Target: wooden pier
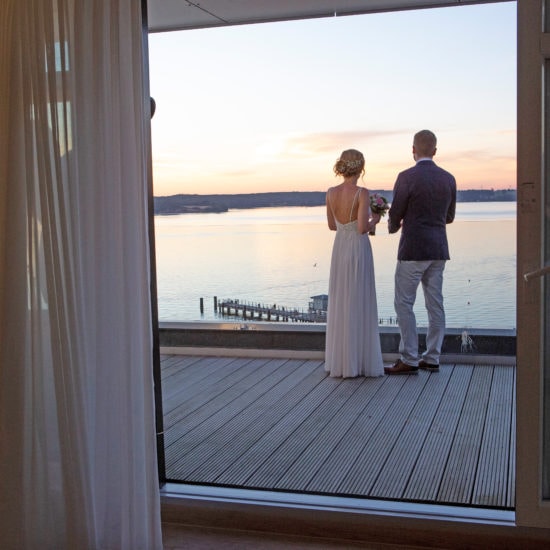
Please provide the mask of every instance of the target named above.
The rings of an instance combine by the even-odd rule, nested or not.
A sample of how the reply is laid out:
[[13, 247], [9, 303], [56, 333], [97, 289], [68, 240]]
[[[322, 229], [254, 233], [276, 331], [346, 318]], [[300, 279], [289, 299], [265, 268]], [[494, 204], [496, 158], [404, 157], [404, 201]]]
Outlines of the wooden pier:
[[[326, 323], [327, 319], [327, 312], [323, 309], [310, 308], [306, 311], [278, 305], [269, 305], [236, 299], [227, 299], [219, 300], [214, 296], [214, 311], [223, 317], [233, 317], [257, 321], [290, 322]], [[379, 318], [379, 325], [397, 326], [397, 317], [390, 317], [388, 318]], [[204, 313], [204, 299], [200, 297], [200, 312]]]
[[232, 299], [222, 300], [217, 302], [218, 313], [223, 316], [240, 317], [244, 319], [255, 320], [293, 322], [326, 322], [326, 311], [302, 311], [281, 306], [274, 305], [270, 306], [258, 303], [246, 302]]

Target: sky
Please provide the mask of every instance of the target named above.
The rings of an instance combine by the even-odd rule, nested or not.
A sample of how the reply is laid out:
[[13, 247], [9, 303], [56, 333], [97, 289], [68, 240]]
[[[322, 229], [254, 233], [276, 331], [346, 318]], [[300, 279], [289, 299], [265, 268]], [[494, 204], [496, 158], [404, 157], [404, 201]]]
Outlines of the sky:
[[366, 157], [366, 171], [362, 184], [371, 189], [391, 189], [399, 172], [413, 164], [411, 149], [414, 132], [426, 128], [435, 132], [439, 141], [435, 161], [455, 175], [459, 189], [516, 188], [516, 2], [498, 3], [249, 25], [149, 34], [150, 92], [157, 105], [152, 124], [154, 195], [275, 192], [279, 191], [323, 191], [339, 182], [331, 169], [343, 149], [358, 148]]

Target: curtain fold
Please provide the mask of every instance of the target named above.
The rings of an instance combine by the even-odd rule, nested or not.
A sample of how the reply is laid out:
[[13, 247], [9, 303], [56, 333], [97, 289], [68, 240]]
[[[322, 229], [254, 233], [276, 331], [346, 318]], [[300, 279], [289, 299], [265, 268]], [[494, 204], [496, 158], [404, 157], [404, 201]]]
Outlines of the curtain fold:
[[148, 122], [145, 112], [140, 0], [93, 1], [65, 0], [4, 0], [0, 5], [0, 488], [0, 548], [152, 550], [162, 547], [155, 441], [146, 172], [144, 159], [148, 153]]

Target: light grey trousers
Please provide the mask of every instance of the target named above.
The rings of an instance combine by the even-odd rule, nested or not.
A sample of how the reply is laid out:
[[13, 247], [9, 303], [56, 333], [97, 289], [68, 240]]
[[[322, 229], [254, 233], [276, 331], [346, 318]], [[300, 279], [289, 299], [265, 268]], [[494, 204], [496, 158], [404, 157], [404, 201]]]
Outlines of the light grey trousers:
[[432, 364], [439, 364], [441, 349], [445, 333], [445, 315], [442, 290], [443, 282], [443, 273], [446, 261], [442, 260], [416, 261], [406, 261], [398, 260], [395, 273], [395, 298], [394, 305], [401, 336], [399, 350], [403, 362], [412, 366], [417, 366], [419, 361], [417, 328], [414, 307], [418, 286], [422, 284], [428, 318], [428, 328], [426, 338], [426, 349], [421, 358], [426, 362]]

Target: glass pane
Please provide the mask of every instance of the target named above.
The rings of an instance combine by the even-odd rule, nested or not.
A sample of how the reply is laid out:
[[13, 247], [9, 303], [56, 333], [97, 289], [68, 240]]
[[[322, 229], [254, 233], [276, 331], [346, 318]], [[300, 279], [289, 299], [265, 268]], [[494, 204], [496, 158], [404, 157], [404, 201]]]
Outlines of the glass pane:
[[[456, 222], [451, 225], [452, 259], [445, 273], [445, 310], [449, 328], [516, 330], [515, 205], [516, 8], [513, 2], [498, 4], [387, 13], [151, 34], [150, 43], [151, 88], [158, 107], [152, 123], [155, 199], [155, 230], [160, 322], [241, 322], [243, 307], [257, 318], [261, 310], [276, 319], [282, 308], [316, 320], [314, 297], [327, 295], [333, 235], [326, 226], [325, 190], [338, 182], [331, 170], [340, 148], [365, 146], [368, 166], [363, 185], [391, 200], [396, 174], [410, 165], [411, 136], [398, 128], [414, 128], [420, 120], [435, 120], [443, 135], [439, 136], [442, 166], [460, 176]], [[393, 282], [399, 236], [388, 237], [386, 217], [372, 240], [380, 325], [394, 327]], [[435, 82], [411, 70], [411, 60], [401, 52], [411, 42], [438, 55], [431, 63], [449, 72]], [[327, 94], [313, 93], [328, 76], [324, 60], [337, 60], [338, 70], [355, 74], [354, 92], [331, 87]], [[402, 75], [408, 74], [419, 82], [411, 86], [423, 97], [445, 97], [445, 101], [422, 101], [422, 106], [411, 110], [407, 103], [387, 96], [392, 89], [402, 94]], [[345, 40], [327, 40], [326, 36], [365, 36], [351, 51]], [[418, 298], [417, 322], [425, 328], [428, 318]], [[456, 47], [463, 39], [463, 28], [469, 28], [466, 49]], [[366, 127], [381, 128], [381, 136], [369, 136]], [[468, 106], [459, 117], [449, 104]], [[179, 63], [176, 75], [170, 62], [176, 51]], [[202, 86], [190, 86], [185, 75], [191, 74]], [[289, 75], [296, 79], [292, 93], [287, 92]], [[239, 301], [239, 315], [227, 306]], [[395, 48], [395, 39], [403, 40], [403, 47]], [[491, 250], [490, 260], [480, 251]], [[200, 57], [185, 54], [200, 51]]]

